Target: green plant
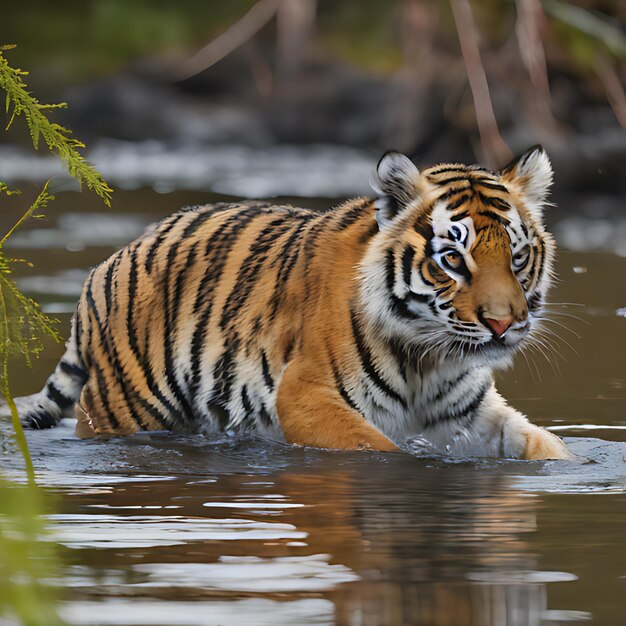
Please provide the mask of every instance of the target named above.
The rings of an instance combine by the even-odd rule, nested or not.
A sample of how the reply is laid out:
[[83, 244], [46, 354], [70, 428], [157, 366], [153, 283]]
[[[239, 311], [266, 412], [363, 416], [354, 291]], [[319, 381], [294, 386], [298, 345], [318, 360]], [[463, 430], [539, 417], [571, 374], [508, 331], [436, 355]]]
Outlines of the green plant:
[[46, 537], [47, 533], [45, 515], [51, 509], [52, 499], [37, 486], [16, 484], [0, 478], [0, 617], [6, 616], [26, 626], [59, 626], [63, 623], [55, 611], [57, 591], [49, 582], [58, 575], [60, 569], [56, 545]]
[[[0, 241], [0, 391], [4, 396], [11, 413], [15, 435], [25, 463], [29, 481], [34, 483], [34, 470], [15, 404], [10, 393], [9, 376], [9, 359], [15, 356], [23, 358], [28, 362], [42, 350], [44, 337], [59, 339], [56, 329], [56, 322], [44, 314], [37, 303], [20, 292], [11, 276], [13, 266], [18, 260], [6, 256], [3, 248], [6, 241], [27, 219], [41, 217], [40, 213], [54, 198], [48, 191], [47, 182], [34, 202]], [[38, 149], [42, 139], [48, 149], [59, 157], [70, 173], [80, 184], [84, 184], [102, 198], [105, 204], [109, 205], [112, 190], [97, 171], [86, 161], [79, 151], [85, 144], [73, 137], [70, 130], [48, 119], [47, 113], [66, 106], [66, 103], [48, 104], [40, 103], [28, 90], [24, 79], [28, 73], [9, 64], [4, 52], [15, 46], [5, 45], [0, 48], [0, 87], [6, 94], [7, 131], [18, 117], [23, 117], [27, 125], [34, 148]], [[0, 181], [0, 193], [9, 196], [19, 194], [19, 190], [11, 190], [5, 182]]]
[[[54, 544], [42, 540], [46, 532], [44, 515], [49, 506], [49, 496], [36, 486], [34, 468], [16, 406], [11, 394], [9, 380], [9, 364], [12, 357], [23, 358], [27, 363], [41, 351], [45, 337], [59, 338], [55, 321], [45, 315], [37, 303], [20, 292], [12, 277], [14, 264], [25, 261], [6, 256], [3, 245], [26, 220], [40, 217], [54, 197], [49, 194], [49, 180], [28, 209], [0, 240], [0, 390], [10, 410], [14, 435], [24, 461], [28, 482], [26, 486], [0, 478], [0, 616], [7, 615], [27, 626], [56, 625], [62, 623], [55, 610], [56, 591], [45, 581], [58, 569]], [[27, 89], [24, 78], [28, 73], [10, 66], [4, 54], [14, 46], [0, 47], [0, 87], [6, 94], [7, 130], [19, 116], [25, 120], [35, 149], [42, 143], [60, 158], [72, 176], [97, 194], [109, 205], [112, 191], [102, 177], [84, 158], [79, 151], [85, 145], [73, 136], [68, 129], [48, 119], [47, 113], [66, 104], [41, 104]], [[9, 199], [21, 192], [0, 181], [0, 196]]]

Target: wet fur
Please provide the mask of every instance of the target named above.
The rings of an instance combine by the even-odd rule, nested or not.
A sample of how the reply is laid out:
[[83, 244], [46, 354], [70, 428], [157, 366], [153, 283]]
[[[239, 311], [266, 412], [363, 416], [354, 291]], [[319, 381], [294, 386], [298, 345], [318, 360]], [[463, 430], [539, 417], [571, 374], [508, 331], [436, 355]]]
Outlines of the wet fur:
[[[452, 453], [523, 458], [569, 458], [569, 454], [558, 438], [536, 427], [504, 402], [493, 386], [492, 369], [509, 365], [515, 350], [492, 340], [479, 311], [507, 306], [520, 324], [539, 307], [549, 284], [553, 245], [538, 216], [540, 199], [524, 193], [534, 179], [532, 168], [522, 169], [523, 158], [500, 173], [459, 165], [436, 166], [419, 174], [406, 157], [392, 155], [382, 161], [373, 183], [379, 199], [358, 198], [323, 213], [257, 201], [194, 207], [176, 213], [96, 267], [87, 278], [74, 318], [69, 348], [41, 393], [22, 402], [26, 422], [33, 427], [50, 427], [76, 410], [79, 436], [130, 435], [138, 430], [213, 431], [222, 430], [251, 431], [297, 444], [331, 448], [397, 450], [414, 436], [425, 436], [438, 448]], [[451, 216], [460, 215], [474, 241], [467, 253], [467, 275], [456, 277], [442, 269], [435, 249], [448, 236], [434, 231]], [[511, 216], [537, 237], [531, 267], [523, 277], [512, 270]], [[468, 334], [466, 342], [445, 336], [456, 325]]]

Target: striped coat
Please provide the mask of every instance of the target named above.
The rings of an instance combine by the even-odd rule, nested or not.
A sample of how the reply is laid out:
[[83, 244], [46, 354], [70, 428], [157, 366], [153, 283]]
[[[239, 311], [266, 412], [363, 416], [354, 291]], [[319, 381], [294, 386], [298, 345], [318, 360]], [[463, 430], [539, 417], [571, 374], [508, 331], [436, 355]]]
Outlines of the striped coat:
[[552, 174], [543, 149], [533, 149], [498, 174], [476, 166], [442, 165], [419, 172], [405, 156], [390, 152], [382, 158], [373, 181], [377, 199], [358, 198], [323, 212], [256, 202], [191, 207], [176, 213], [96, 267], [86, 281], [74, 318], [68, 349], [42, 392], [22, 402], [26, 422], [34, 427], [48, 427], [77, 410], [79, 435], [126, 435], [141, 430], [254, 432], [292, 443], [330, 448], [396, 450], [413, 437], [426, 438], [437, 450], [463, 454], [541, 458], [569, 456], [559, 439], [536, 427], [504, 402], [493, 387], [493, 368], [509, 366], [514, 352], [532, 336], [550, 278], [554, 244], [542, 225], [541, 208]]

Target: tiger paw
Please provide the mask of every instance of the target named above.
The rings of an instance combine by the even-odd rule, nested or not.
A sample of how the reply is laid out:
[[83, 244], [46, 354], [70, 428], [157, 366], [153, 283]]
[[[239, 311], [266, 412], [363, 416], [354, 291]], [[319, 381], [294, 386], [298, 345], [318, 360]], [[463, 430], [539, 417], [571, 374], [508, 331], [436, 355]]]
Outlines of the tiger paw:
[[526, 434], [526, 443], [522, 459], [528, 460], [575, 460], [577, 457], [569, 450], [561, 439], [555, 435], [539, 427], [535, 427]]

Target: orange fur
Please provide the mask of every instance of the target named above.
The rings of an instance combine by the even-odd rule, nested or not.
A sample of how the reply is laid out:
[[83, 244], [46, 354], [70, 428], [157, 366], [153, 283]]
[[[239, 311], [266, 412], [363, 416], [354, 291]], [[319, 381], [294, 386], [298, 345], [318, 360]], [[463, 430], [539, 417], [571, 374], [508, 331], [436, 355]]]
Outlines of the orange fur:
[[[477, 412], [493, 386], [488, 375], [481, 373], [464, 412], [454, 417], [461, 400], [450, 399], [450, 411], [435, 418], [412, 414], [416, 393], [409, 385], [409, 370], [423, 382], [443, 375], [432, 395], [435, 404], [455, 391], [454, 364], [426, 348], [416, 356], [415, 342], [432, 331], [432, 321], [420, 331], [418, 306], [451, 331], [457, 328], [489, 341], [491, 330], [523, 324], [529, 316], [529, 291], [546, 282], [543, 266], [551, 260], [551, 240], [524, 198], [529, 159], [519, 161], [525, 169], [519, 181], [510, 169], [502, 176], [474, 166], [440, 165], [420, 173], [406, 158], [399, 156], [380, 166], [377, 201], [359, 197], [331, 210], [319, 212], [258, 202], [188, 208], [170, 217], [92, 270], [84, 287], [75, 318], [75, 336], [65, 368], [86, 373], [77, 408], [79, 436], [126, 435], [141, 430], [182, 430], [239, 429], [274, 434], [278, 429], [289, 443], [331, 448], [398, 450], [392, 419], [413, 421], [427, 430], [450, 419], [461, 421]], [[535, 238], [524, 273], [515, 268], [509, 226], [513, 212]], [[556, 448], [535, 434], [527, 436], [526, 457], [555, 454]], [[452, 228], [464, 228], [468, 248], [459, 253], [460, 231], [450, 240]], [[462, 269], [446, 266], [440, 255], [446, 255]], [[63, 398], [52, 376], [53, 396]], [[460, 382], [469, 372], [456, 372]]]

